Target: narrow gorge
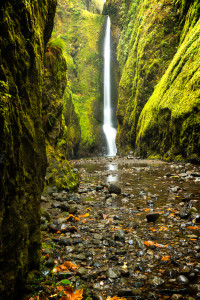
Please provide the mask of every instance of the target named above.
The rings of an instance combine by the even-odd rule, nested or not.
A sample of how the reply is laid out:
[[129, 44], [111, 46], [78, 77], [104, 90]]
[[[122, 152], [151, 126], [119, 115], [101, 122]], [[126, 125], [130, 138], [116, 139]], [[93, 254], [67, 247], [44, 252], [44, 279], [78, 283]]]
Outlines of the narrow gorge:
[[89, 300], [160, 299], [184, 299], [191, 300], [200, 298], [199, 263], [200, 196], [199, 192], [200, 176], [200, 18], [200, 0], [1, 0], [0, 7], [0, 300], [85, 299]]

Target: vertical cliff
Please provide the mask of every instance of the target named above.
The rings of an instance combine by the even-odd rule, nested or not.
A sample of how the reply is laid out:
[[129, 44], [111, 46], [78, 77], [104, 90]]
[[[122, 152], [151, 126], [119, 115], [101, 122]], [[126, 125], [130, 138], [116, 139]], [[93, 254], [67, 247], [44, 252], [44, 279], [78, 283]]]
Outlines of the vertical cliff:
[[199, 51], [200, 43], [200, 4], [196, 1], [178, 1], [177, 4], [181, 14], [181, 19], [183, 26], [180, 37], [180, 43], [178, 47], [177, 52], [159, 83], [156, 87], [152, 95], [145, 106], [139, 120], [137, 136], [137, 150], [140, 155], [147, 156], [158, 154], [161, 158], [182, 160], [185, 159], [196, 163], [200, 163], [200, 55]]
[[67, 59], [68, 69], [69, 87], [71, 91], [71, 95], [75, 110], [79, 117], [81, 130], [81, 140], [79, 150], [79, 155], [88, 155], [96, 151], [98, 154], [98, 148], [100, 144], [102, 117], [102, 73], [103, 61], [102, 56], [103, 52], [100, 43], [102, 35], [105, 17], [98, 14], [99, 9], [96, 5], [97, 1], [71, 1], [59, 0], [56, 13], [54, 30], [53, 35], [54, 41], [60, 44]]
[[199, 116], [199, 103], [198, 96], [199, 86], [197, 78], [199, 65], [198, 42], [198, 23], [200, 8], [198, 1], [176, 0], [143, 1], [137, 0], [107, 0], [104, 9], [104, 13], [108, 13], [112, 18], [113, 34], [117, 47], [117, 57], [120, 68], [121, 78], [119, 85], [119, 95], [117, 113], [118, 122], [117, 143], [119, 153], [126, 153], [133, 150], [143, 156], [148, 156], [158, 154], [162, 157], [167, 158], [191, 159], [194, 155], [197, 159], [199, 150]]
[[56, 152], [62, 154], [64, 158], [75, 157], [78, 150], [80, 141], [80, 128], [78, 116], [75, 112], [69, 85], [67, 78], [67, 64], [61, 48], [52, 41], [48, 44], [45, 56], [45, 74], [43, 88], [42, 106], [43, 122], [46, 138], [46, 142], [55, 149]]
[[53, 27], [53, 21], [56, 5], [56, 0], [21, 1], [13, 0], [2, 0], [0, 4], [0, 133], [0, 252], [0, 299], [19, 299], [17, 295], [23, 284], [23, 280], [28, 271], [39, 266], [40, 256], [40, 199], [46, 167], [45, 141], [42, 123], [42, 91], [44, 72], [43, 64], [45, 48]]

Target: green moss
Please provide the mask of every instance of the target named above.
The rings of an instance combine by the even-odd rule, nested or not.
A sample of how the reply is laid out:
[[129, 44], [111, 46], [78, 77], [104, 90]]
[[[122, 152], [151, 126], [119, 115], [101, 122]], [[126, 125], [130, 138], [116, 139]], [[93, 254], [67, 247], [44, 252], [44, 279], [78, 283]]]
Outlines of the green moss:
[[[189, 160], [194, 156], [196, 161], [199, 156], [200, 139], [199, 132], [200, 87], [199, 79], [200, 73], [200, 58], [198, 49], [200, 45], [199, 33], [200, 31], [200, 22], [198, 21], [190, 30], [181, 44], [168, 69], [155, 90], [152, 96], [147, 103], [144, 108], [139, 121], [138, 128], [137, 145], [142, 154], [145, 148], [152, 149], [152, 142], [156, 150], [166, 156], [167, 151], [170, 153], [170, 158], [177, 159], [177, 156]], [[163, 127], [162, 120], [164, 111], [168, 111], [168, 120]], [[194, 14], [190, 8], [186, 22], [186, 26], [188, 26], [188, 18], [192, 23], [192, 17]]]
[[77, 172], [75, 172], [67, 160], [63, 159], [63, 157], [61, 154], [60, 156], [58, 152], [55, 152], [55, 150], [52, 146], [48, 144], [47, 147], [47, 154], [49, 165], [47, 169], [46, 178], [46, 185], [44, 191], [45, 194], [49, 188], [49, 187], [54, 191], [61, 191], [63, 190], [68, 191], [72, 191], [76, 190], [79, 184], [79, 177]]
[[152, 93], [156, 84], [157, 84], [167, 68], [175, 52], [179, 42], [178, 17], [173, 5], [173, 1], [136, 1], [123, 4], [124, 24], [117, 50], [117, 56], [122, 73], [121, 80], [119, 86], [119, 95], [117, 112], [117, 116], [119, 123], [117, 137], [117, 144], [119, 152], [123, 153], [135, 148], [136, 132], [137, 123], [141, 112], [145, 104]]
[[37, 1], [22, 1], [16, 6], [14, 2], [9, 0], [1, 3], [0, 18], [0, 46], [1, 50], [0, 61], [0, 176], [0, 277], [2, 286], [1, 293], [2, 299], [9, 299], [18, 298], [18, 293], [23, 284], [29, 270], [39, 267], [40, 257], [40, 198], [42, 190], [46, 167], [45, 140], [42, 125], [41, 103], [42, 95], [42, 86], [44, 71], [44, 50], [53, 26], [53, 17], [55, 12], [56, 0], [42, 0], [39, 6]]
[[[101, 78], [102, 60], [99, 45], [99, 40], [104, 23], [104, 16], [95, 14], [87, 10], [95, 11], [90, 7], [92, 6], [87, 7], [83, 0], [77, 2], [60, 0], [58, 4], [54, 32], [53, 36], [60, 39], [64, 45], [64, 52], [68, 65], [68, 70], [69, 86], [73, 103], [74, 103], [75, 111], [78, 115], [81, 129], [81, 140], [79, 154], [89, 154], [98, 146], [99, 140], [99, 116], [96, 118], [96, 113], [101, 105]], [[74, 136], [75, 131], [71, 132], [71, 136]]]

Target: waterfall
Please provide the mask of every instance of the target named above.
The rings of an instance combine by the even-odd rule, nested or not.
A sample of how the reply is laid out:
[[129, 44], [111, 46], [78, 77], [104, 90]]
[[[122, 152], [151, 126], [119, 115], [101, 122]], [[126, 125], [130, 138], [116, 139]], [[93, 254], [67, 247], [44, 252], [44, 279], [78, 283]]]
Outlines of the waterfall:
[[115, 145], [116, 130], [112, 125], [112, 117], [111, 96], [111, 70], [110, 66], [111, 54], [111, 36], [110, 21], [110, 17], [108, 17], [107, 20], [106, 31], [105, 35], [104, 48], [104, 123], [103, 128], [106, 138], [108, 151], [107, 155], [110, 156], [115, 156], [117, 152], [116, 143]]

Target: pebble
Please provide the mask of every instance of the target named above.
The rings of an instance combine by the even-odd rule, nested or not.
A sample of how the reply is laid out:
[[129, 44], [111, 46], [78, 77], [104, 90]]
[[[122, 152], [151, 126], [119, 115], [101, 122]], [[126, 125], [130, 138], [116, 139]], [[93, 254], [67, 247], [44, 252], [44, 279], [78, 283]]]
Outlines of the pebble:
[[112, 194], [121, 194], [121, 187], [119, 185], [111, 183], [108, 189], [109, 193]]
[[176, 300], [183, 299], [182, 295], [178, 294], [173, 294], [171, 299], [174, 300]]
[[117, 231], [114, 236], [115, 241], [119, 241], [123, 243], [125, 242], [125, 234], [123, 230], [121, 229]]
[[188, 278], [183, 275], [179, 275], [177, 278], [177, 282], [179, 282], [181, 284], [188, 284], [189, 282]]
[[49, 258], [46, 262], [45, 265], [47, 268], [51, 268], [54, 267], [55, 263], [54, 263], [53, 259]]
[[120, 277], [121, 273], [122, 272], [118, 269], [114, 268], [108, 268], [106, 272], [107, 279], [108, 278], [115, 279]]
[[[87, 167], [84, 167], [85, 171], [79, 175], [82, 177], [78, 193], [54, 193], [48, 196], [49, 202], [41, 201], [49, 215], [48, 219], [42, 215], [41, 222], [41, 229], [45, 225], [49, 229], [47, 233], [53, 245], [49, 253], [43, 251], [45, 264], [54, 266], [54, 262], [59, 265], [66, 261], [71, 261], [79, 267], [74, 274], [74, 271], [56, 272], [56, 278], [61, 279], [68, 278], [78, 288], [86, 285], [88, 289], [87, 294], [98, 300], [105, 300], [104, 295], [116, 296], [134, 299], [155, 299], [167, 295], [174, 299], [182, 299], [185, 294], [187, 300], [191, 290], [195, 298], [200, 291], [197, 281], [199, 272], [197, 265], [197, 261], [200, 250], [198, 233], [189, 227], [200, 222], [198, 193], [192, 193], [188, 187], [189, 173], [183, 171], [183, 167], [176, 169], [176, 163], [172, 165], [174, 169], [168, 178], [164, 178], [163, 174], [167, 172], [168, 164], [162, 164], [166, 170], [142, 167], [130, 168], [124, 165], [118, 168], [118, 182], [107, 183], [108, 171], [103, 172], [98, 170], [87, 173]], [[80, 217], [80, 221], [75, 221], [72, 217], [66, 220], [69, 214], [85, 215], [89, 213], [88, 217]], [[146, 246], [143, 241], [150, 241], [153, 245]], [[102, 159], [97, 159], [96, 168]], [[161, 176], [157, 177], [158, 172], [162, 172]], [[46, 268], [47, 275], [50, 270]], [[99, 165], [102, 171], [103, 165]], [[127, 180], [123, 180], [127, 174]], [[47, 261], [51, 259], [52, 264]], [[141, 179], [139, 183], [137, 177]], [[51, 258], [47, 260], [49, 254]]]
[[165, 283], [164, 279], [161, 278], [157, 276], [154, 277], [150, 279], [149, 280], [150, 285], [156, 286], [160, 286], [164, 284]]
[[160, 216], [160, 214], [158, 213], [151, 213], [147, 215], [146, 214], [146, 218], [148, 222], [155, 222]]

